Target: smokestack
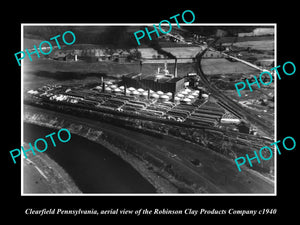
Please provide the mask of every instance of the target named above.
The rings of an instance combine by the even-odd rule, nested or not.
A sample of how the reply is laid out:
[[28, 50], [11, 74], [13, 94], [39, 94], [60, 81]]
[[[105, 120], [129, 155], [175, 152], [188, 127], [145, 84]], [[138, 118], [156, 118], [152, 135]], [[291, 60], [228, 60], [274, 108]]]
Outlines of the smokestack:
[[177, 58], [175, 58], [175, 62], [174, 71], [174, 77], [177, 77]]
[[140, 59], [140, 64], [139, 68], [140, 72], [139, 70], [140, 74], [142, 71], [142, 61]]
[[174, 104], [175, 98], [175, 92], [172, 92], [172, 101]]
[[102, 82], [102, 92], [105, 92], [105, 82]]
[[148, 89], [148, 99], [150, 99], [150, 89]]
[[126, 93], [127, 87], [128, 86], [124, 85], [124, 94], [126, 97]]

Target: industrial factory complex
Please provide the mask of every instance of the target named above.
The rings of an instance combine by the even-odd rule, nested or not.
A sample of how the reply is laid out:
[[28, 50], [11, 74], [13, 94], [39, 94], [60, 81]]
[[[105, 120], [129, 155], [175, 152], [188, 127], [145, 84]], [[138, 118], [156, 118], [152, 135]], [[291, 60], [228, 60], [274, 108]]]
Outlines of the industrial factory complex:
[[214, 127], [221, 123], [236, 124], [241, 123], [240, 119], [224, 109], [220, 105], [209, 101], [209, 94], [202, 88], [195, 85], [197, 77], [193, 74], [189, 76], [181, 77], [177, 77], [177, 64], [175, 63], [174, 73], [170, 73], [167, 67], [167, 63], [164, 63], [164, 68], [158, 67], [156, 72], [154, 70], [152, 75], [144, 75], [141, 73], [130, 73], [123, 76], [117, 80], [107, 80], [102, 77], [99, 81], [99, 84], [92, 87], [78, 87], [55, 85], [42, 87], [37, 90], [28, 90], [27, 93], [36, 100], [40, 100], [41, 104], [54, 103], [69, 106], [76, 106], [98, 111], [109, 111], [144, 117], [175, 121], [179, 123], [184, 123], [202, 126], [205, 125]]
[[[78, 171], [84, 171], [89, 174], [100, 172], [93, 169], [101, 164], [96, 156], [101, 153], [100, 146], [104, 147], [128, 163], [153, 186], [158, 193], [272, 193], [274, 189], [274, 161], [270, 160], [263, 163], [255, 162], [240, 174], [233, 161], [238, 157], [253, 153], [253, 149], [260, 149], [273, 139], [274, 93], [273, 86], [265, 87], [260, 90], [265, 93], [262, 99], [256, 99], [250, 95], [261, 94], [254, 91], [250, 93], [245, 91], [245, 95], [238, 99], [232, 87], [234, 83], [246, 78], [259, 66], [250, 63], [244, 64], [239, 57], [252, 57], [256, 54], [262, 58], [273, 54], [272, 50], [261, 51], [258, 53], [247, 46], [235, 47], [233, 42], [225, 45], [221, 42], [216, 45], [219, 38], [190, 35], [190, 42], [180, 37], [181, 43], [174, 43], [167, 39], [152, 41], [153, 46], [123, 49], [87, 44], [76, 44], [58, 50], [51, 56], [39, 59], [30, 64], [25, 63], [26, 83], [23, 96], [25, 122], [57, 129], [66, 128], [73, 134], [83, 137], [99, 145], [92, 150], [79, 149], [80, 154], [72, 159], [72, 163], [64, 159], [66, 152], [46, 151], [50, 156], [67, 165], [68, 172], [76, 178], [86, 180], [86, 176], [78, 175]], [[93, 181], [103, 177], [96, 174], [88, 187], [89, 180], [83, 182], [82, 187], [93, 193], [97, 192]], [[79, 158], [88, 151], [86, 157], [87, 161], [83, 164]], [[91, 164], [92, 172], [88, 171], [87, 164]], [[96, 184], [102, 186], [102, 180]], [[236, 40], [241, 36], [229, 39]], [[74, 165], [79, 166], [73, 171]]]

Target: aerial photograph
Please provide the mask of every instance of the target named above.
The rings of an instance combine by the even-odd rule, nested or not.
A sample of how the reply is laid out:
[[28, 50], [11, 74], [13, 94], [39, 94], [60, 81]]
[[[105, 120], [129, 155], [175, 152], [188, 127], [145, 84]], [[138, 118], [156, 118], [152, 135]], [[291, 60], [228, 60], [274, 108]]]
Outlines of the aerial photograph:
[[[255, 195], [259, 194], [270, 195], [276, 193], [276, 165], [274, 157], [269, 160], [253, 160], [238, 167], [235, 160], [246, 155], [253, 157], [255, 152], [275, 141], [276, 100], [275, 82], [271, 82], [269, 76], [263, 76], [262, 81], [270, 85], [257, 85], [253, 77], [276, 66], [276, 26], [271, 24], [257, 25], [215, 24], [182, 24], [179, 29], [175, 24], [168, 33], [157, 28], [157, 32], [148, 33], [144, 30], [154, 30], [154, 24], [22, 24], [22, 50], [28, 54], [21, 60], [22, 78], [22, 111], [23, 145], [24, 149], [30, 149], [38, 138], [42, 138], [48, 142], [47, 150], [43, 152], [27, 153], [28, 158], [22, 158], [22, 194], [62, 194], [87, 195], [92, 194], [169, 195]], [[61, 142], [57, 134], [60, 129], [67, 129], [72, 135], [68, 142]], [[251, 89], [247, 87], [238, 93], [235, 83], [252, 83]], [[134, 33], [142, 29], [145, 35], [138, 43]], [[261, 152], [267, 158], [270, 153], [265, 149]], [[44, 142], [39, 142], [39, 149], [45, 149]], [[65, 134], [61, 132], [62, 139], [66, 139]]]

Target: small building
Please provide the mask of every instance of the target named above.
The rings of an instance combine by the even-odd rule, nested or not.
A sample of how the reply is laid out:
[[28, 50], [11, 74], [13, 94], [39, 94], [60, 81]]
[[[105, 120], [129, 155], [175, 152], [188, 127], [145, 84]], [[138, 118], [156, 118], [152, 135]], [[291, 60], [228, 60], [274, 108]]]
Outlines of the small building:
[[69, 62], [72, 61], [77, 61], [77, 55], [69, 54], [66, 55], [64, 60]]
[[121, 63], [125, 63], [127, 61], [127, 57], [123, 56], [121, 56], [118, 58], [118, 62]]
[[111, 59], [111, 60], [115, 61], [119, 59], [120, 54], [116, 52], [112, 54]]
[[237, 125], [237, 126], [240, 133], [242, 133], [249, 134], [250, 132], [250, 126], [245, 123], [246, 122], [242, 122]]
[[55, 51], [53, 55], [52, 56], [53, 59], [61, 61], [64, 61], [66, 56], [66, 53], [65, 53], [61, 51]]
[[237, 125], [241, 123], [241, 120], [229, 112], [228, 111], [224, 114], [223, 115], [220, 121], [220, 122], [224, 124], [235, 124]]

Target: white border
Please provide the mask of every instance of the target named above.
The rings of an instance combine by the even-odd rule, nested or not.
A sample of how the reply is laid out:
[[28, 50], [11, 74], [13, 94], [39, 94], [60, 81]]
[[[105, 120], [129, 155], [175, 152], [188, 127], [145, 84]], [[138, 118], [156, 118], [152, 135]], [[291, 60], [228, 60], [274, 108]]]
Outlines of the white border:
[[[277, 152], [275, 151], [274, 163], [275, 167], [274, 168], [274, 193], [268, 193], [264, 194], [256, 193], [236, 193], [220, 194], [216, 193], [212, 194], [197, 194], [199, 193], [181, 194], [170, 193], [142, 194], [138, 193], [134, 194], [106, 194], [102, 193], [96, 194], [88, 194], [84, 193], [80, 194], [64, 194], [66, 193], [58, 194], [51, 194], [27, 193], [23, 193], [23, 162], [24, 154], [21, 160], [21, 196], [277, 196]], [[153, 26], [153, 23], [88, 23], [28, 23], [21, 23], [21, 50], [24, 49], [23, 34], [24, 36], [24, 26]], [[274, 26], [274, 65], [277, 66], [277, 23], [202, 23], [195, 23], [190, 24], [179, 24], [185, 26]], [[273, 76], [275, 77], [274, 92], [275, 99], [274, 116], [274, 133], [275, 141], [277, 141], [277, 76]], [[23, 86], [23, 67], [21, 61], [21, 142], [23, 146], [23, 134], [24, 136], [23, 128], [24, 130], [23, 123]], [[171, 23], [172, 25], [176, 25], [176, 23]]]

